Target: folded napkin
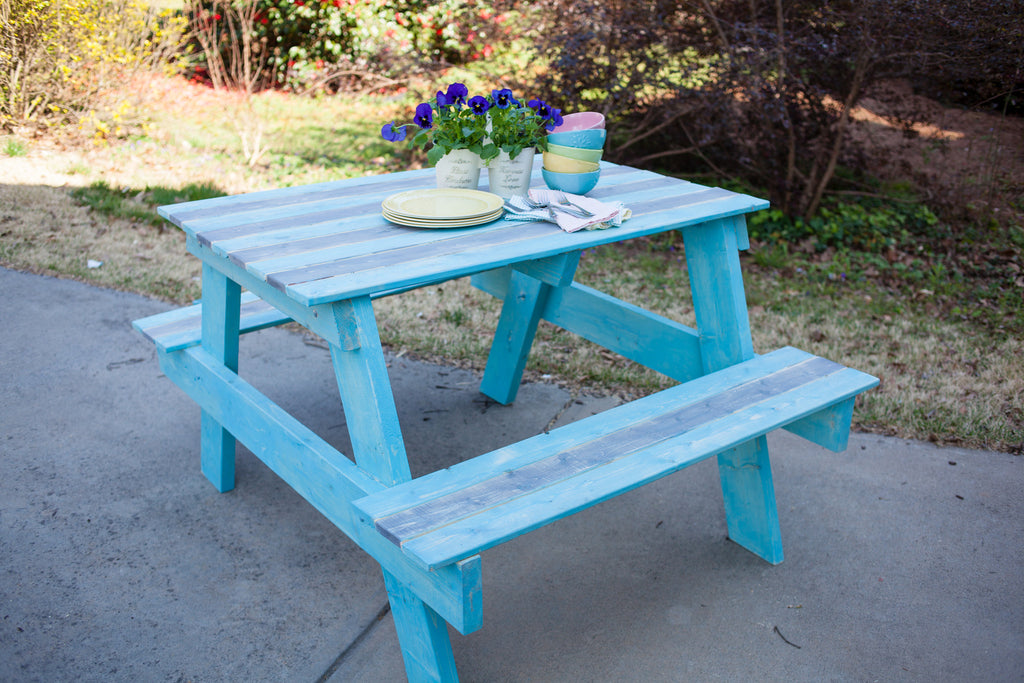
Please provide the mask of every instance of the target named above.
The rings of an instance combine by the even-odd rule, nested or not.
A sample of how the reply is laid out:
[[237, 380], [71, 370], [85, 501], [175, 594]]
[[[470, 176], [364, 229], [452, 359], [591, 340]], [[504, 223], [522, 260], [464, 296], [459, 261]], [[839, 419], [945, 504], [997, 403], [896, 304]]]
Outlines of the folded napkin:
[[[515, 196], [505, 200], [506, 220], [530, 220], [555, 222], [563, 230], [567, 232], [601, 229], [619, 225], [631, 216], [631, 211], [620, 202], [607, 203], [581, 195], [559, 192], [544, 188], [535, 188], [528, 191], [529, 199], [546, 207], [542, 208], [531, 208], [526, 202], [524, 196]], [[571, 203], [594, 214], [594, 216], [586, 218], [578, 218], [563, 211], [549, 210], [546, 205], [555, 205], [563, 196]]]

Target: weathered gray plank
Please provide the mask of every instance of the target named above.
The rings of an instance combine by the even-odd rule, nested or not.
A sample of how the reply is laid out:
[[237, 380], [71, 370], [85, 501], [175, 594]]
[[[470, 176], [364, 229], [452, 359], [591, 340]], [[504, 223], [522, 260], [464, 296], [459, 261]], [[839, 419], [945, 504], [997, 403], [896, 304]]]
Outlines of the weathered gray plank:
[[650, 445], [683, 434], [699, 425], [711, 422], [841, 370], [843, 366], [821, 358], [812, 358], [759, 379], [739, 385], [694, 404], [685, 405], [625, 426], [609, 433], [597, 433], [590, 441], [559, 451], [515, 469], [497, 473], [491, 479], [378, 520], [377, 525], [383, 534], [400, 543], [410, 538], [447, 525], [459, 519], [469, 517], [491, 506], [551, 485], [554, 481], [569, 478], [640, 450]]

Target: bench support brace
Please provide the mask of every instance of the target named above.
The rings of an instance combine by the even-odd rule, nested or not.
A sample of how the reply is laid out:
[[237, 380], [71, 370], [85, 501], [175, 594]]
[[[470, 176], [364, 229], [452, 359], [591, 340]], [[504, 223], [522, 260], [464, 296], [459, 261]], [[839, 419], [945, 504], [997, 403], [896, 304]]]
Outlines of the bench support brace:
[[780, 564], [784, 559], [766, 437], [760, 436], [740, 446], [718, 455], [718, 465], [729, 538], [733, 541], [772, 564]]

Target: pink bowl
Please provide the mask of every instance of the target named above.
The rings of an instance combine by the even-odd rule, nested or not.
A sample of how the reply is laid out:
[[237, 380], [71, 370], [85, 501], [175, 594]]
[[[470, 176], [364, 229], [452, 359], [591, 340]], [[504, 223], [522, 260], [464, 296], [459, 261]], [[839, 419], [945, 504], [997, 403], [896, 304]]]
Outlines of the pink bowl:
[[555, 128], [553, 132], [561, 132], [592, 129], [603, 129], [605, 126], [605, 116], [598, 112], [580, 112], [569, 114], [563, 116], [563, 123], [559, 126]]

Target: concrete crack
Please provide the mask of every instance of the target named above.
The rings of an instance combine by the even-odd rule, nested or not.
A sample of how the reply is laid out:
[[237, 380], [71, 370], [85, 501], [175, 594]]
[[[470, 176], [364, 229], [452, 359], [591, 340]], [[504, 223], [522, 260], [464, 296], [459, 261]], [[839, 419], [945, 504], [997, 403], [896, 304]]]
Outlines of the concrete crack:
[[316, 683], [327, 683], [349, 655], [358, 647], [387, 615], [390, 611], [390, 605], [387, 601], [382, 609], [377, 614], [339, 655], [323, 674], [318, 678]]
[[543, 433], [548, 433], [562, 416], [578, 399], [578, 394], [574, 391], [567, 402], [558, 410], [544, 428]]

